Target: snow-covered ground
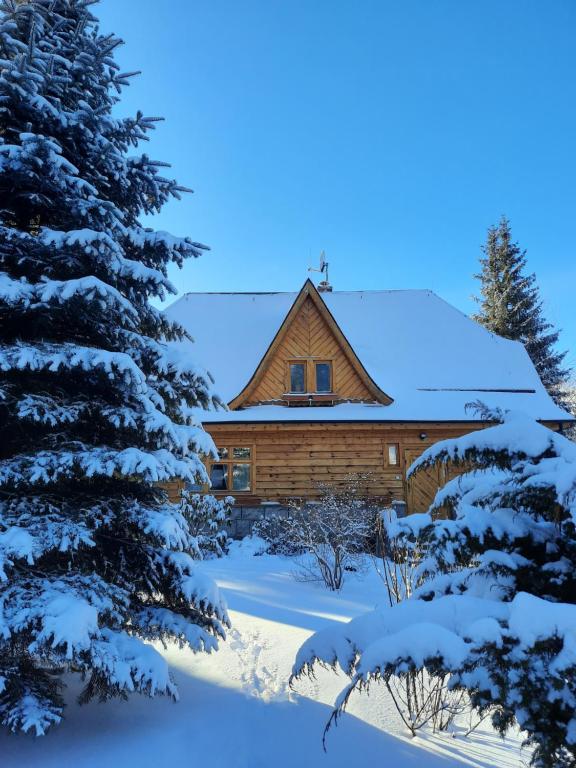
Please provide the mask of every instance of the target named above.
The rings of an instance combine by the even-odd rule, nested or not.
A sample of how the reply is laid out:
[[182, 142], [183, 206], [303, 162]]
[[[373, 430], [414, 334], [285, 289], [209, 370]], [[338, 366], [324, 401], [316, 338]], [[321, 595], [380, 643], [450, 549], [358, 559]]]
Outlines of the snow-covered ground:
[[373, 688], [369, 696], [356, 696], [338, 726], [328, 733], [327, 752], [322, 749], [322, 732], [343, 679], [322, 670], [315, 680], [304, 680], [292, 691], [286, 686], [295, 654], [302, 642], [313, 632], [336, 621], [345, 621], [370, 609], [384, 598], [382, 583], [373, 569], [350, 578], [340, 594], [332, 594], [318, 585], [293, 580], [291, 559], [269, 556], [251, 557], [248, 543], [234, 546], [230, 556], [201, 564], [218, 582], [227, 598], [234, 627], [218, 654], [197, 656], [172, 646], [166, 653], [179, 686], [180, 703], [159, 699], [134, 698], [130, 702], [94, 703], [79, 708], [73, 701], [82, 684], [73, 680], [68, 692], [69, 703], [64, 724], [42, 739], [21, 735], [0, 737], [1, 765], [6, 768], [60, 768], [67, 765], [76, 768], [137, 768], [202, 765], [217, 768], [280, 768], [352, 767], [369, 759], [392, 768], [450, 768], [454, 766], [517, 768], [528, 761], [515, 737], [503, 742], [487, 728], [477, 730], [471, 738], [425, 735], [412, 740], [405, 735], [398, 717], [384, 690]]

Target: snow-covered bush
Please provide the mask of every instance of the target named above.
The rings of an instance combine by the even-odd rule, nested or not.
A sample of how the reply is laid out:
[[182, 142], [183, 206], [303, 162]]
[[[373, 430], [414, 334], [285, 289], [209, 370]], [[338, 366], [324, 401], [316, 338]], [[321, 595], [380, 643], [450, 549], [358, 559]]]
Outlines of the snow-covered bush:
[[[410, 597], [422, 581], [419, 566], [427, 554], [428, 541], [421, 535], [422, 529], [426, 529], [431, 519], [426, 515], [414, 515], [410, 517], [411, 526], [398, 525], [397, 512], [392, 508], [382, 509], [377, 519], [374, 562], [385, 587], [388, 603], [391, 607]], [[431, 725], [434, 731], [445, 731], [452, 723], [457, 715], [461, 715], [467, 708], [467, 697], [463, 691], [454, 691], [449, 688], [449, 674], [431, 676], [425, 669], [413, 666], [385, 678], [385, 685], [401, 719], [412, 735], [425, 726]]]
[[200, 494], [184, 489], [181, 493], [180, 510], [189, 527], [191, 534], [194, 538], [195, 542], [194, 554], [200, 558], [212, 556], [221, 557], [227, 553], [229, 544], [228, 529], [230, 525], [231, 509], [235, 499], [229, 495], [221, 500], [209, 494]]
[[404, 518], [392, 524], [424, 539], [427, 555], [418, 568], [417, 578], [424, 580], [409, 599], [361, 617], [342, 627], [331, 628], [310, 638], [299, 651], [293, 671], [296, 676], [306, 673], [318, 662], [342, 667], [352, 678], [336, 702], [334, 718], [341, 712], [353, 691], [413, 669], [425, 669], [431, 677], [450, 675], [450, 688], [465, 690], [479, 714], [490, 714], [495, 727], [503, 734], [515, 721], [527, 734], [526, 742], [533, 748], [532, 765], [544, 768], [575, 766], [576, 754], [576, 447], [571, 441], [518, 413], [505, 413], [501, 424], [452, 440], [443, 441], [429, 448], [411, 468], [413, 473], [438, 461], [452, 462], [469, 470], [439, 490], [431, 510], [447, 504], [453, 519]]
[[285, 511], [270, 513], [256, 521], [253, 526], [252, 531], [253, 535], [262, 539], [266, 545], [266, 552], [269, 554], [285, 556], [295, 556], [300, 555], [305, 551], [300, 542], [298, 536], [294, 537], [291, 534], [292, 506]]
[[363, 555], [373, 542], [377, 510], [366, 493], [371, 478], [361, 475], [351, 475], [339, 486], [318, 484], [318, 502], [291, 501], [287, 510], [259, 523], [254, 532], [269, 543], [269, 551], [278, 554], [306, 554], [299, 564], [296, 574], [299, 578], [322, 581], [330, 590], [340, 590], [347, 570], [356, 570]]
[[0, 722], [12, 730], [43, 732], [62, 718], [61, 671], [81, 672], [86, 682], [82, 700], [139, 693], [177, 695], [166, 661], [148, 641], [174, 640], [197, 651], [215, 649], [229, 618], [216, 586], [202, 575], [189, 552], [195, 546], [187, 521], [157, 484], [181, 477], [193, 482], [208, 482], [200, 454], [216, 454], [194, 413], [215, 404], [210, 377], [191, 361], [181, 360], [166, 342], [187, 336], [148, 302], [175, 291], [167, 277], [168, 268], [200, 255], [203, 245], [142, 226], [140, 217], [155, 212], [184, 189], [159, 173], [163, 165], [136, 151], [157, 122], [139, 112], [132, 118], [116, 118], [112, 112], [129, 77], [114, 61], [114, 51], [121, 41], [99, 31], [90, 0], [4, 0], [0, 10]]
[[380, 511], [376, 518], [374, 560], [376, 569], [383, 581], [390, 606], [394, 605], [410, 596], [418, 584], [418, 567], [426, 553], [426, 543], [421, 536], [416, 523], [421, 520], [424, 527], [429, 523], [428, 515], [411, 515], [413, 525], [409, 528], [397, 525], [398, 518], [395, 509], [391, 507], [386, 507]]

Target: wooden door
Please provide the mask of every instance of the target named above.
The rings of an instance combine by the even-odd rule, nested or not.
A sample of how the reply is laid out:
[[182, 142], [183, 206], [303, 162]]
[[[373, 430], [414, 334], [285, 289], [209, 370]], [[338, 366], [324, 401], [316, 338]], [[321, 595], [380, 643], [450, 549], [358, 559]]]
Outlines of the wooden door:
[[[438, 490], [443, 484], [444, 468], [438, 465], [419, 470], [414, 476], [406, 480], [406, 491], [407, 513], [413, 513], [427, 512]], [[421, 448], [404, 448], [404, 464], [406, 474], [410, 466], [423, 451], [425, 446]]]

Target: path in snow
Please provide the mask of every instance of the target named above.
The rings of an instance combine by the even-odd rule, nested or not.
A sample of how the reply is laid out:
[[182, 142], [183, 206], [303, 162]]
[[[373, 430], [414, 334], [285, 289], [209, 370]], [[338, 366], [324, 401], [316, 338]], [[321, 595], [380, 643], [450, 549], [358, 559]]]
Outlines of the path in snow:
[[370, 696], [354, 696], [348, 713], [328, 735], [326, 754], [322, 748], [322, 733], [343, 678], [322, 670], [315, 680], [302, 680], [292, 692], [287, 683], [295, 653], [310, 633], [335, 621], [344, 621], [371, 608], [382, 598], [382, 586], [376, 574], [369, 572], [350, 581], [338, 596], [315, 585], [300, 583], [291, 578], [291, 561], [273, 557], [247, 557], [236, 547], [233, 556], [202, 564], [206, 571], [218, 580], [227, 597], [234, 626], [218, 654], [196, 656], [171, 646], [166, 653], [180, 689], [180, 702], [134, 697], [129, 704], [116, 702], [79, 707], [72, 701], [80, 689], [79, 681], [72, 682], [65, 724], [44, 738], [0, 736], [0, 766], [8, 768], [61, 768], [64, 764], [80, 768], [154, 768], [171, 763], [184, 766], [207, 765], [216, 768], [340, 768], [368, 761], [393, 768], [454, 768], [459, 765], [480, 768], [517, 768], [522, 765], [517, 741], [503, 743], [488, 731], [481, 731], [469, 739], [427, 736], [413, 740], [403, 737], [400, 720], [382, 688], [373, 688]]

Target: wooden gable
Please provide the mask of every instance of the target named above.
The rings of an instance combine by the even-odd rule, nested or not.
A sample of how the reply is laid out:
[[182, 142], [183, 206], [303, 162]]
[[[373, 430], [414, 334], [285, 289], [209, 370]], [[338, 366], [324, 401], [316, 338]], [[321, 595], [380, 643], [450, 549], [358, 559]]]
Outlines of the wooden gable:
[[393, 400], [378, 388], [368, 374], [312, 283], [308, 279], [293, 305], [254, 374], [244, 389], [229, 405], [234, 409], [244, 406], [266, 403], [287, 403], [291, 400], [287, 394], [289, 390], [289, 366], [291, 362], [303, 362], [310, 370], [315, 362], [330, 362], [332, 367], [332, 396], [317, 397], [320, 402], [329, 401], [376, 402], [389, 405]]

